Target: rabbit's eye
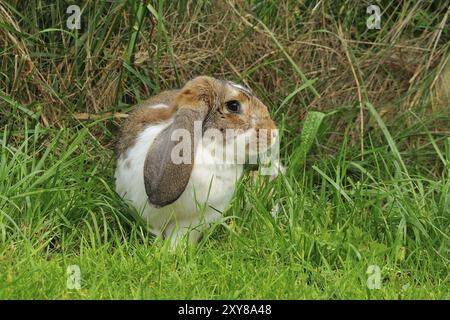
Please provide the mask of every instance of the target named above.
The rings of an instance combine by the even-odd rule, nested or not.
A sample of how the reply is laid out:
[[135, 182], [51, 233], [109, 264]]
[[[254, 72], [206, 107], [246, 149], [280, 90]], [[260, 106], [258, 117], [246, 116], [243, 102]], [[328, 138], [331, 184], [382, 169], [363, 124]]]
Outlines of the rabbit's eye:
[[231, 101], [226, 102], [226, 106], [229, 111], [233, 113], [238, 113], [240, 112], [240, 108], [241, 106], [239, 102], [235, 100], [231, 100]]

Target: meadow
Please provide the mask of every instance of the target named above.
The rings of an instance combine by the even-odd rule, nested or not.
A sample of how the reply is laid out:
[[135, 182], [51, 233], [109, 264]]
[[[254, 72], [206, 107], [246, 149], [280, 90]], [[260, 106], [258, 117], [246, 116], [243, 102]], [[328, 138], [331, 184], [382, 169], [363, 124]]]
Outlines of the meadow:
[[[271, 0], [183, 1], [31, 1], [5, 0], [0, 2], [0, 299], [450, 299], [450, 79], [448, 5], [445, 1], [373, 1], [380, 9], [380, 29], [367, 27], [377, 21], [366, 11], [371, 1], [275, 1]], [[281, 131], [280, 157], [287, 171], [272, 181], [247, 171], [221, 221], [195, 246], [181, 246], [175, 250], [146, 231], [146, 226], [114, 191], [115, 148], [121, 123], [138, 102], [163, 90], [180, 87], [187, 80], [203, 74], [247, 84], [266, 105]], [[73, 11], [67, 12], [69, 5], [80, 6], [79, 26]], [[74, 275], [80, 279], [80, 289], [72, 282]]]

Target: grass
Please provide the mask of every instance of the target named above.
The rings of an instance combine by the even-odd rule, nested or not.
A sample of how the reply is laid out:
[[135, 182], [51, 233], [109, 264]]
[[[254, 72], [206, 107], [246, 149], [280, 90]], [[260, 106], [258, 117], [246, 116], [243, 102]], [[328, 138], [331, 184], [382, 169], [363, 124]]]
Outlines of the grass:
[[[244, 1], [235, 6], [228, 2], [187, 4], [161, 1], [144, 7], [137, 1], [84, 3], [81, 30], [65, 30], [66, 2], [10, 1], [0, 4], [0, 244], [0, 299], [406, 299], [450, 299], [449, 247], [450, 229], [450, 139], [448, 29], [439, 28], [448, 19], [448, 7], [432, 3], [381, 1], [383, 16], [381, 31], [366, 30], [366, 4], [344, 0], [340, 5], [310, 2]], [[243, 178], [224, 217], [197, 246], [170, 251], [166, 243], [154, 238], [114, 192], [114, 146], [121, 117], [138, 101], [167, 88], [172, 88], [197, 74], [207, 74], [248, 83], [267, 105], [281, 129], [281, 158], [288, 172], [271, 182], [248, 173]], [[81, 274], [81, 290], [67, 288], [67, 267], [78, 264]], [[380, 267], [380, 289], [369, 289], [370, 266]]]

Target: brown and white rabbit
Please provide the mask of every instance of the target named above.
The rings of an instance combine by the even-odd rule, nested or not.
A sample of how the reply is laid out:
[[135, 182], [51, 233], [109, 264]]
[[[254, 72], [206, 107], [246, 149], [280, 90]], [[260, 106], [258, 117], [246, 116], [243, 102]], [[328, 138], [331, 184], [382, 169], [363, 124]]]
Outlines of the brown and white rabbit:
[[[201, 76], [189, 81], [181, 89], [162, 92], [141, 104], [127, 119], [123, 126], [118, 148], [119, 152], [115, 174], [117, 192], [121, 196], [139, 211], [153, 233], [171, 240], [172, 245], [176, 245], [184, 236], [188, 236], [190, 242], [195, 243], [199, 240], [203, 228], [218, 220], [230, 201], [237, 182], [243, 171], [243, 163], [239, 161], [223, 161], [223, 154], [235, 147], [231, 142], [244, 137], [246, 147], [244, 153], [251, 153], [250, 141], [261, 141], [261, 130], [270, 147], [276, 139], [276, 127], [270, 116], [267, 107], [246, 88], [233, 83], [205, 76]], [[178, 131], [189, 135], [188, 148], [180, 152]], [[225, 138], [215, 138], [201, 139], [195, 138], [196, 134], [203, 138], [208, 130], [223, 133]], [[223, 153], [217, 151], [210, 146], [224, 142]], [[174, 154], [193, 161], [174, 161]]]

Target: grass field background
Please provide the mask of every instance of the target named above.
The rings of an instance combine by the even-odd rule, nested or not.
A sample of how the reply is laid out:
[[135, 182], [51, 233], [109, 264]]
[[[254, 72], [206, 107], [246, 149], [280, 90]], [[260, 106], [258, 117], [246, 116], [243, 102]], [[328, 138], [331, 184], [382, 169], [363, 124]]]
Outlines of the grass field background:
[[[122, 298], [145, 299], [307, 299], [449, 299], [450, 175], [450, 80], [448, 6], [444, 1], [373, 1], [381, 8], [381, 29], [367, 29], [369, 1], [196, 1], [28, 1], [8, 0], [0, 4], [0, 299], [101, 299]], [[154, 238], [114, 192], [115, 143], [122, 119], [140, 101], [163, 90], [178, 87], [190, 78], [203, 74], [247, 84], [265, 102], [281, 130], [281, 159], [288, 171], [272, 182], [246, 173], [224, 218], [197, 246], [170, 251], [165, 243]], [[81, 290], [67, 288], [68, 266], [77, 265], [81, 271]], [[80, 29], [69, 30], [67, 7], [76, 3], [81, 9]], [[380, 287], [371, 289], [367, 286], [379, 267]]]

